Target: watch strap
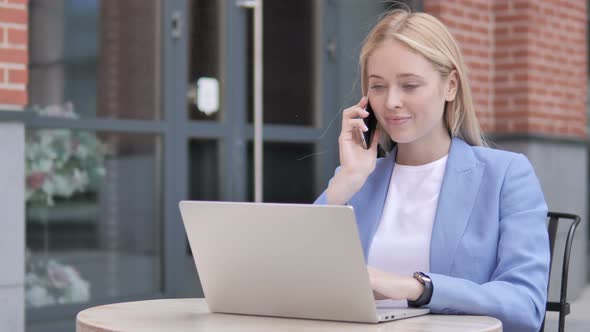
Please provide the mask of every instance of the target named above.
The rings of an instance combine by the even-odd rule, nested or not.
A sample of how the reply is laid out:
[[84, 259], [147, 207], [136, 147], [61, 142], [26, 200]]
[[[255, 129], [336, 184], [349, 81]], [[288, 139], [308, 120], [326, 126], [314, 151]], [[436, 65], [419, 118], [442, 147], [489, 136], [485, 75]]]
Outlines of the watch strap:
[[410, 307], [420, 307], [429, 304], [432, 296], [433, 290], [433, 285], [430, 277], [422, 272], [415, 272], [413, 276], [417, 280], [424, 285], [424, 290], [420, 297], [414, 301], [407, 300]]

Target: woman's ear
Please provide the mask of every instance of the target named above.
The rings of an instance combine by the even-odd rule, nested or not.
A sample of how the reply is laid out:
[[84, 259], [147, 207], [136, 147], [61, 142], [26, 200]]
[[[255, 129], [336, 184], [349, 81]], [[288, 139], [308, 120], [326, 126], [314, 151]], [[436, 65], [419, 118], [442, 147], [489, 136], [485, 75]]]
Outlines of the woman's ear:
[[458, 87], [458, 75], [456, 70], [452, 70], [450, 74], [448, 75], [447, 80], [447, 87], [445, 93], [445, 101], [451, 101], [455, 99]]

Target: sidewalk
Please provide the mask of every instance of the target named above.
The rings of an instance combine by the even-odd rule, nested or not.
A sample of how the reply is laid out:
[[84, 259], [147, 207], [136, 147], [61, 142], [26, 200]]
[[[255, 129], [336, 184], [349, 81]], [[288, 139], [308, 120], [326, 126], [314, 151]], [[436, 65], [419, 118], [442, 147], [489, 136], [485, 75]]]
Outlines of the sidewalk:
[[[590, 286], [586, 286], [580, 297], [570, 303], [571, 307], [571, 313], [566, 316], [565, 325], [565, 330], [568, 332], [588, 332], [590, 325]], [[558, 318], [558, 314], [553, 312], [547, 313], [546, 321], [545, 332], [553, 332], [557, 331]]]

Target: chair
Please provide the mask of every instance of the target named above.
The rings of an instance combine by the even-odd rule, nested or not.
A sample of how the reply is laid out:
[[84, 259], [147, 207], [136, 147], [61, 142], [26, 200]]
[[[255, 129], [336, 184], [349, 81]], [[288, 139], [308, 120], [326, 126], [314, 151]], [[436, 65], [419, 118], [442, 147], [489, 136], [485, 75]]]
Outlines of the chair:
[[[563, 224], [567, 221], [571, 222], [568, 231], [565, 246], [561, 277], [561, 286], [559, 296], [559, 302], [547, 301], [546, 311], [550, 311], [559, 312], [558, 332], [564, 331], [565, 325], [565, 316], [570, 313], [570, 305], [567, 301], [567, 289], [569, 266], [569, 262], [574, 235], [576, 229], [580, 222], [581, 218], [574, 214], [554, 212], [549, 211], [548, 216], [549, 220], [548, 225], [551, 258], [550, 265], [550, 272], [553, 264], [553, 256], [558, 225], [559, 220]], [[544, 331], [545, 321], [544, 317], [540, 331]]]

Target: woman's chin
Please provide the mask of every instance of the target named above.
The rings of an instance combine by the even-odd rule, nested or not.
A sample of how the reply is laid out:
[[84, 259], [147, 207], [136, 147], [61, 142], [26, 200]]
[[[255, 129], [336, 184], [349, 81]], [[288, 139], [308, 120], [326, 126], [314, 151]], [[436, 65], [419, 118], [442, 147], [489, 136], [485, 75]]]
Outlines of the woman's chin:
[[416, 138], [414, 136], [406, 135], [401, 135], [397, 134], [395, 135], [389, 135], [392, 140], [398, 144], [402, 144], [409, 143], [413, 142]]

